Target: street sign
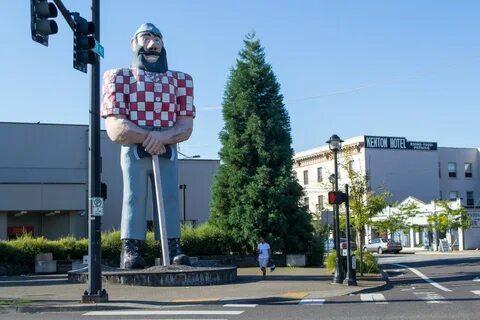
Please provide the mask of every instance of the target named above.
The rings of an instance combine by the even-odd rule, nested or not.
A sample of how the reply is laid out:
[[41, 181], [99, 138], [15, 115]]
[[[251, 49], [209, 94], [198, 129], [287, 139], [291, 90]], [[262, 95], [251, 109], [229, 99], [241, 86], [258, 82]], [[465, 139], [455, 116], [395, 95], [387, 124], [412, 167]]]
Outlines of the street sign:
[[103, 216], [103, 198], [99, 197], [95, 197], [91, 198], [92, 213], [90, 214], [93, 216]]
[[352, 259], [352, 269], [355, 270], [356, 268], [356, 256], [351, 255], [353, 256], [351, 257]]
[[91, 50], [95, 52], [97, 54], [103, 58], [104, 58], [104, 48], [96, 39], [95, 41], [95, 47], [92, 49]]

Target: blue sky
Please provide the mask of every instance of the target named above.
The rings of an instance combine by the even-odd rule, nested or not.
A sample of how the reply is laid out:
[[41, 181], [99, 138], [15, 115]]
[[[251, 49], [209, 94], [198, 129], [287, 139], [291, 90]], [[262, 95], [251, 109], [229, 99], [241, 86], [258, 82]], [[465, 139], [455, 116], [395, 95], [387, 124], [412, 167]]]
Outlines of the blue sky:
[[[364, 134], [372, 135], [403, 136], [410, 140], [439, 142], [439, 146], [460, 147], [480, 147], [478, 128], [480, 116], [480, 1], [432, 0], [294, 1], [272, 0], [136, 1], [101, 1], [101, 42], [105, 49], [105, 58], [101, 62], [102, 72], [111, 68], [129, 66], [131, 56], [129, 41], [135, 29], [143, 22], [154, 22], [163, 33], [170, 68], [190, 73], [194, 79], [197, 114], [193, 136], [190, 140], [181, 144], [181, 152], [190, 155], [199, 155], [203, 158], [217, 158], [220, 147], [218, 135], [223, 126], [221, 107], [226, 81], [240, 51], [246, 34], [254, 31], [264, 47], [267, 61], [271, 64], [280, 84], [286, 108], [290, 115], [294, 151], [301, 151], [321, 145], [335, 132], [343, 139]], [[9, 1], [8, 10], [0, 10], [1, 26], [0, 35], [4, 42], [0, 47], [3, 75], [0, 79], [2, 94], [0, 121], [83, 124], [88, 124], [89, 92], [89, 77], [72, 68], [72, 32], [62, 17], [58, 16], [59, 33], [50, 37], [48, 48], [31, 40], [29, 1]], [[90, 19], [90, 1], [62, 0], [68, 9]]]

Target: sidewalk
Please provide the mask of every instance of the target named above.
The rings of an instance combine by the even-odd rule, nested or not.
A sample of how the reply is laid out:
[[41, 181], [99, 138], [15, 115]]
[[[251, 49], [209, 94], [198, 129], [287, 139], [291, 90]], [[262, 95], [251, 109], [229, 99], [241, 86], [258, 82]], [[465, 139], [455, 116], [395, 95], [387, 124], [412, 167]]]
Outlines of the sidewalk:
[[441, 255], [465, 255], [480, 254], [480, 250], [470, 250], [459, 251], [457, 250], [445, 252], [439, 251], [433, 251], [428, 249], [422, 248], [416, 248], [404, 247], [400, 253], [401, 254], [414, 254]]
[[375, 289], [386, 285], [385, 279], [380, 275], [367, 275], [357, 278], [358, 286], [345, 286], [341, 284], [331, 284], [333, 275], [323, 268], [277, 268], [273, 273], [269, 272], [264, 280], [258, 268], [239, 268], [237, 280], [233, 283], [221, 285], [190, 287], [150, 287], [103, 284], [109, 296], [108, 303], [88, 304], [79, 303], [83, 294], [89, 284], [73, 284], [68, 282], [66, 275], [41, 275], [6, 277], [0, 277], [0, 311], [19, 312], [74, 311], [101, 310], [136, 308], [157, 308], [162, 306], [186, 304], [243, 303], [251, 304], [296, 301], [303, 299], [317, 299], [345, 295], [362, 291]]

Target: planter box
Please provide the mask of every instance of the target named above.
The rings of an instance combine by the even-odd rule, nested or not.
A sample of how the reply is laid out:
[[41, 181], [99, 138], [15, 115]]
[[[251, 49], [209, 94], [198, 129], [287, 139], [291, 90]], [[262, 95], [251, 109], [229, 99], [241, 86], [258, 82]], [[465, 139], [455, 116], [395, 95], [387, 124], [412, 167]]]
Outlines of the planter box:
[[71, 270], [76, 270], [81, 269], [89, 266], [88, 265], [88, 264], [83, 263], [83, 261], [81, 260], [73, 260], [72, 263]]
[[35, 264], [35, 273], [56, 273], [57, 271], [57, 261], [55, 260], [49, 260], [45, 261], [36, 261]]
[[304, 254], [287, 254], [286, 257], [286, 264], [287, 266], [296, 267], [302, 267], [306, 266], [306, 255]]

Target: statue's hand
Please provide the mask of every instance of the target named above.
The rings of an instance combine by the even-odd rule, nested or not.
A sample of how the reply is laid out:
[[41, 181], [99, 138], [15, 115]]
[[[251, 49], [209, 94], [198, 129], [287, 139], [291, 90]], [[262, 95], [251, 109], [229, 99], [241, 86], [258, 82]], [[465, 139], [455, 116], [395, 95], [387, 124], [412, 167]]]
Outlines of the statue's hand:
[[150, 131], [142, 144], [146, 151], [152, 155], [160, 155], [166, 152], [166, 147], [165, 149], [166, 142], [164, 137], [161, 133], [160, 131]]

